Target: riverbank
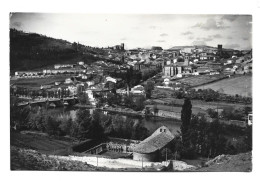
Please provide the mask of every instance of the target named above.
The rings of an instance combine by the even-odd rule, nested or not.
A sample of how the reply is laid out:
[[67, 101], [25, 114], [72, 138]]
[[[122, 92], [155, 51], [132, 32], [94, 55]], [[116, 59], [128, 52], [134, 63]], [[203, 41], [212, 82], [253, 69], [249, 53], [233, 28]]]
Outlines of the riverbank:
[[129, 108], [119, 108], [121, 107], [115, 108], [111, 107], [103, 108], [97, 108], [93, 106], [89, 105], [80, 105], [78, 104], [74, 106], [75, 108], [88, 109], [92, 109], [99, 110], [105, 112], [109, 112], [123, 115], [128, 116], [146, 117], [147, 118], [154, 119], [160, 118], [161, 120], [170, 121], [181, 122], [181, 120], [177, 118], [173, 117], [168, 117], [157, 115], [152, 114], [146, 115], [145, 114], [143, 111], [135, 111]]

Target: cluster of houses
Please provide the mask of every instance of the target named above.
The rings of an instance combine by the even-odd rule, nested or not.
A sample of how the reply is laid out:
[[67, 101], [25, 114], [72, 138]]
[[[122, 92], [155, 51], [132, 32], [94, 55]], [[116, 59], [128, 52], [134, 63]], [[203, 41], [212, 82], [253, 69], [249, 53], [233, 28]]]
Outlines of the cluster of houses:
[[[252, 72], [252, 52], [240, 52], [233, 50], [222, 49], [222, 45], [218, 45], [218, 47], [196, 46], [175, 47], [167, 50], [164, 50], [160, 47], [155, 46], [150, 49], [140, 49], [124, 50], [124, 44], [123, 44], [107, 48], [107, 54], [102, 57], [112, 61], [97, 61], [88, 66], [82, 61], [78, 62], [75, 64], [55, 64], [53, 68], [45, 69], [41, 71], [19, 71], [15, 72], [15, 78], [42, 78], [50, 76], [56, 76], [60, 74], [70, 75], [62, 82], [55, 82], [54, 85], [42, 85], [41, 89], [59, 88], [64, 87], [69, 90], [72, 95], [76, 94], [79, 87], [83, 86], [88, 89], [89, 97], [93, 97], [91, 101], [95, 104], [94, 98], [92, 95], [91, 91], [107, 91], [106, 83], [110, 82], [114, 84], [120, 84], [123, 80], [115, 75], [125, 73], [132, 67], [134, 71], [139, 71], [143, 75], [152, 71], [162, 72], [162, 78], [180, 78], [184, 76], [194, 76], [202, 74], [214, 75], [222, 72], [229, 74], [234, 73], [243, 74]], [[143, 86], [138, 85], [129, 90], [133, 94], [143, 95], [145, 92]], [[123, 89], [117, 89], [116, 92], [121, 94], [130, 93]], [[230, 55], [230, 58], [220, 58], [226, 54]]]

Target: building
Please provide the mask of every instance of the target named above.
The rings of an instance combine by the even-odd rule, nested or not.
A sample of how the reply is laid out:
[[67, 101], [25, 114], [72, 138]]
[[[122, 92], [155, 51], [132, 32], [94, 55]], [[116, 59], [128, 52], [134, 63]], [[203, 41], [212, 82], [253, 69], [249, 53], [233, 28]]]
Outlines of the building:
[[159, 161], [160, 157], [160, 151], [168, 145], [174, 138], [175, 137], [170, 131], [167, 127], [163, 126], [159, 128], [153, 133], [153, 134], [144, 140], [142, 141], [133, 148], [133, 160], [150, 162], [154, 162]]
[[54, 69], [65, 68], [72, 68], [76, 65], [72, 64], [55, 64], [54, 67]]
[[66, 84], [70, 84], [73, 83], [72, 79], [70, 78], [66, 78], [64, 83]]
[[179, 63], [175, 63], [177, 64], [173, 64], [165, 65], [163, 68], [163, 72], [165, 77], [171, 77], [175, 76], [179, 74], [182, 74], [184, 72], [185, 68], [188, 65], [184, 65], [184, 62], [183, 64]]
[[96, 104], [96, 100], [93, 94], [93, 91], [89, 89], [90, 90], [86, 90], [86, 93], [88, 96], [89, 101], [91, 105], [95, 106]]
[[84, 62], [83, 61], [79, 61], [78, 63], [77, 61], [78, 65], [84, 65]]
[[249, 113], [248, 116], [248, 125], [252, 125], [252, 115], [253, 117], [252, 113]]
[[144, 94], [145, 92], [144, 87], [142, 85], [138, 85], [132, 88], [131, 89], [131, 93], [134, 94]]
[[158, 46], [152, 46], [152, 48], [150, 49], [155, 50], [159, 50], [159, 51], [163, 50], [162, 47]]
[[85, 73], [86, 71], [86, 69], [76, 68], [64, 68], [60, 69], [47, 69], [43, 70], [43, 73], [46, 74], [64, 74], [62, 73], [70, 74]]
[[202, 66], [197, 68], [197, 72], [200, 74], [206, 74], [211, 72], [215, 72], [212, 70], [213, 69], [207, 66]]
[[108, 47], [108, 49], [119, 50], [124, 50], [124, 43], [121, 43], [121, 45], [116, 45], [112, 47]]
[[184, 47], [181, 51], [181, 53], [190, 53], [190, 54], [194, 52], [192, 51], [196, 48], [192, 47]]
[[76, 86], [72, 84], [70, 84], [69, 86], [68, 84], [68, 89], [70, 93], [70, 95], [76, 95], [77, 91], [77, 86]]
[[37, 76], [43, 73], [39, 71], [17, 71], [16, 73], [15, 71], [15, 76]]

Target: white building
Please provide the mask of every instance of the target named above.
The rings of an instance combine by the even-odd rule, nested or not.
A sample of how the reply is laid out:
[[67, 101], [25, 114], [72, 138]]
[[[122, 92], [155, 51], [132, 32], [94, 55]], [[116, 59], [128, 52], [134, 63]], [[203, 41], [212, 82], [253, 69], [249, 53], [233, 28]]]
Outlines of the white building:
[[249, 115], [248, 113], [248, 125], [252, 125], [252, 116], [253, 116], [251, 112]]
[[91, 90], [86, 90], [86, 93], [88, 96], [89, 101], [91, 105], [95, 106], [96, 104], [96, 99], [94, 98], [93, 91]]
[[83, 61], [79, 61], [78, 64], [79, 65], [84, 65], [84, 62]]
[[74, 82], [70, 79], [72, 78], [69, 78], [65, 79], [65, 84], [69, 84]]

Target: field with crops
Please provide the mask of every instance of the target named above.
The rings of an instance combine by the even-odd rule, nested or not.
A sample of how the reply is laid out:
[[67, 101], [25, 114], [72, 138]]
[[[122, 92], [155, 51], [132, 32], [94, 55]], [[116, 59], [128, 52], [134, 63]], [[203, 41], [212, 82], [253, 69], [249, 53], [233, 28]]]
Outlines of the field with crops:
[[216, 81], [226, 78], [227, 76], [223, 74], [219, 74], [215, 75], [204, 75], [194, 76], [183, 78], [175, 81], [178, 82], [189, 87], [199, 86], [200, 85], [205, 84]]
[[196, 87], [196, 89], [207, 89], [209, 88], [219, 92], [222, 93], [233, 95], [237, 95], [236, 94], [247, 97], [252, 97], [252, 76], [248, 75], [243, 76], [233, 77], [226, 79], [225, 79], [212, 83]]

